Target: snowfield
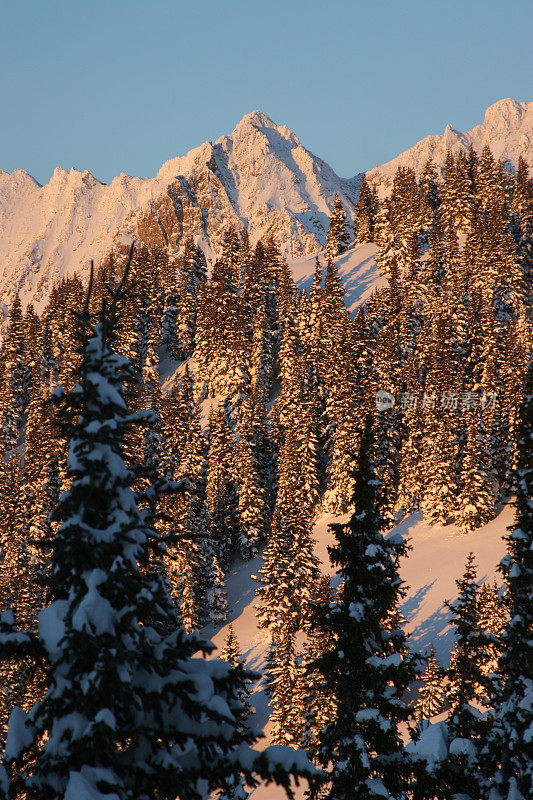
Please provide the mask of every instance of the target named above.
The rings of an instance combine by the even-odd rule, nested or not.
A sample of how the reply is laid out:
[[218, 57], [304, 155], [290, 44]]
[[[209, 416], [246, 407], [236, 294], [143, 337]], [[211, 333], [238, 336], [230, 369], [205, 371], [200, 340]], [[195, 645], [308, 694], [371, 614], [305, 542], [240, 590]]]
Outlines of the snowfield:
[[[364, 243], [349, 249], [335, 259], [336, 266], [346, 294], [345, 299], [346, 305], [350, 313], [354, 312], [359, 306], [367, 301], [375, 290], [387, 285], [386, 279], [379, 274], [376, 263], [377, 246], [372, 243]], [[309, 291], [313, 278], [316, 255], [320, 257], [323, 267], [325, 267], [323, 249], [314, 255], [288, 262], [298, 290], [304, 289]]]
[[[401, 566], [401, 575], [408, 588], [401, 610], [406, 619], [413, 649], [424, 653], [433, 642], [436, 657], [446, 668], [453, 643], [453, 632], [448, 623], [449, 613], [444, 604], [444, 600], [454, 600], [457, 594], [455, 582], [463, 573], [467, 556], [472, 550], [477, 560], [479, 581], [498, 579], [497, 565], [505, 552], [504, 535], [513, 522], [514, 510], [510, 502], [499, 509], [497, 516], [488, 525], [463, 535], [454, 524], [432, 527], [422, 520], [420, 512], [404, 517], [390, 533], [398, 533], [409, 539], [412, 550]], [[257, 583], [251, 576], [257, 574], [263, 564], [260, 555], [252, 561], [237, 563], [227, 576], [228, 606], [230, 610], [227, 623], [220, 628], [206, 627], [203, 631], [220, 650], [227, 636], [228, 624], [232, 622], [240, 647], [249, 667], [260, 672], [265, 669], [265, 659], [268, 642], [266, 634], [258, 629], [254, 607]], [[332, 541], [329, 524], [349, 518], [323, 515], [317, 519], [314, 529], [316, 551], [325, 574], [332, 574], [326, 546]], [[256, 712], [253, 724], [264, 729], [266, 736], [261, 745], [268, 745], [269, 725], [269, 707], [261, 679], [251, 699]], [[283, 791], [274, 786], [260, 786], [252, 794], [254, 800], [279, 800], [285, 796]]]

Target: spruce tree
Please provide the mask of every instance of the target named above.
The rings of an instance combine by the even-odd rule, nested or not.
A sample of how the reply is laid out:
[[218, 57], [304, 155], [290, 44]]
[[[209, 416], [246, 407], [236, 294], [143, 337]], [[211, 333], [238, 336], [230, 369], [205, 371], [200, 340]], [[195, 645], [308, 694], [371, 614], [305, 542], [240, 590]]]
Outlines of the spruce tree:
[[320, 746], [319, 734], [336, 716], [336, 699], [322, 672], [317, 668], [316, 663], [321, 654], [334, 646], [334, 635], [323, 624], [323, 616], [319, 612], [323, 606], [332, 602], [333, 596], [330, 577], [326, 576], [319, 580], [314, 593], [314, 612], [312, 622], [307, 631], [307, 640], [304, 646], [302, 664], [297, 677], [299, 684], [296, 694], [301, 702], [300, 715], [302, 719], [302, 746], [314, 761]]
[[326, 248], [324, 256], [326, 261], [332, 260], [338, 255], [346, 250], [349, 244], [349, 236], [346, 226], [346, 214], [342, 202], [337, 194], [335, 194], [333, 209], [330, 215], [328, 232], [327, 233]]
[[473, 414], [469, 414], [466, 425], [467, 431], [467, 440], [463, 455], [463, 460], [460, 478], [460, 486], [456, 519], [458, 525], [464, 533], [482, 526], [491, 520], [494, 515], [494, 498], [493, 481], [489, 470], [490, 456], [484, 435], [483, 420]]
[[485, 638], [481, 650], [481, 660], [480, 664], [481, 672], [488, 681], [491, 694], [493, 689], [489, 682], [491, 678], [495, 678], [498, 670], [498, 663], [502, 653], [502, 637], [508, 622], [506, 607], [500, 595], [496, 581], [492, 584], [484, 582], [479, 589], [478, 598], [478, 627]]
[[518, 440], [518, 460], [516, 468], [516, 507], [515, 525], [507, 536], [507, 554], [500, 564], [506, 585], [506, 602], [510, 618], [502, 639], [503, 650], [499, 665], [502, 683], [494, 699], [494, 719], [488, 743], [483, 753], [485, 789], [490, 800], [525, 800], [533, 795], [533, 653], [533, 377], [533, 367], [529, 367], [524, 388], [524, 400], [521, 407]]
[[375, 211], [373, 199], [371, 190], [365, 176], [363, 176], [355, 213], [355, 243], [362, 243], [372, 241], [374, 229]]
[[331, 526], [337, 543], [330, 549], [331, 562], [338, 567], [343, 581], [342, 596], [324, 608], [324, 625], [334, 634], [335, 644], [317, 660], [317, 666], [328, 682], [335, 696], [337, 707], [336, 718], [321, 732], [318, 758], [326, 770], [326, 791], [319, 795], [335, 800], [381, 796], [403, 797], [408, 789], [410, 765], [402, 745], [398, 724], [411, 716], [401, 698], [414, 674], [412, 657], [407, 653], [405, 636], [401, 630], [385, 624], [403, 591], [397, 570], [398, 560], [406, 551], [406, 543], [397, 536], [385, 538], [381, 533], [384, 523], [379, 511], [379, 486], [370, 459], [372, 444], [371, 421], [368, 417], [361, 443], [353, 502], [355, 509], [348, 523]]
[[480, 666], [480, 655], [483, 639], [478, 627], [477, 610], [478, 587], [476, 581], [477, 570], [473, 553], [469, 553], [463, 576], [456, 581], [458, 596], [454, 603], [445, 601], [452, 614], [452, 623], [455, 628], [456, 642], [448, 670], [450, 711], [447, 720], [449, 752], [441, 767], [440, 781], [447, 798], [461, 792], [471, 800], [477, 800], [479, 789], [479, 750], [486, 725], [474, 703], [484, 680]]
[[213, 555], [211, 561], [211, 567], [209, 579], [210, 587], [208, 591], [207, 603], [209, 611], [209, 619], [212, 624], [216, 626], [222, 625], [226, 621], [228, 608], [224, 574], [215, 555]]
[[272, 726], [271, 739], [276, 744], [286, 744], [296, 747], [300, 745], [303, 722], [301, 715], [301, 710], [296, 702], [296, 694], [298, 678], [298, 667], [294, 641], [294, 634], [288, 628], [272, 639], [267, 656], [267, 690], [271, 707], [270, 722]]
[[[249, 730], [239, 731], [235, 724], [242, 707], [237, 693], [238, 677], [229, 665], [193, 657], [213, 649], [209, 643], [174, 626], [172, 605], [160, 573], [149, 569], [150, 556], [165, 546], [154, 527], [154, 504], [165, 483], [154, 476], [142, 497], [132, 490], [136, 470], [124, 460], [122, 440], [127, 427], [153, 421], [148, 412], [129, 415], [123, 394], [124, 381], [133, 378], [129, 361], [113, 351], [117, 304], [104, 305], [95, 325], [89, 320], [89, 299], [80, 317], [83, 333], [78, 381], [71, 393], [58, 388], [54, 394], [70, 444], [68, 463], [69, 490], [62, 495], [59, 510], [60, 527], [52, 543], [52, 557], [47, 586], [50, 604], [39, 613], [39, 636], [46, 665], [47, 693], [27, 715], [17, 708], [11, 716], [1, 780], [9, 783], [10, 796], [49, 800], [86, 797], [147, 798], [200, 798], [207, 791], [223, 788], [225, 779], [242, 773], [253, 782], [253, 772], [287, 783], [287, 769], [278, 762], [248, 749], [256, 737]], [[12, 615], [4, 613], [0, 627], [0, 657], [10, 653], [14, 643], [27, 648], [27, 635], [17, 634]], [[295, 770], [295, 758], [285, 765]]]
[[444, 671], [437, 661], [435, 657], [433, 645], [431, 645], [430, 653], [427, 659], [426, 668], [422, 676], [422, 684], [419, 690], [415, 713], [417, 720], [428, 720], [432, 717], [440, 713], [443, 709], [445, 698], [445, 693], [443, 685]]

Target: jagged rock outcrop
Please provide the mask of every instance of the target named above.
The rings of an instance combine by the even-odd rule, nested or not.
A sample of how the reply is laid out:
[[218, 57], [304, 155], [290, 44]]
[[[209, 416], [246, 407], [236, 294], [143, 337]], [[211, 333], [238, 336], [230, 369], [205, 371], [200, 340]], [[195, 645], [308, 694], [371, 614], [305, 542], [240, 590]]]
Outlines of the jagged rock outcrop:
[[256, 111], [244, 117], [230, 136], [223, 136], [214, 143], [208, 141], [185, 156], [166, 161], [155, 178], [135, 178], [122, 174], [106, 186], [89, 173], [57, 168], [50, 182], [42, 187], [22, 169], [9, 174], [0, 171], [0, 300], [7, 306], [18, 292], [24, 303], [32, 302], [40, 309], [56, 281], [75, 272], [85, 274], [91, 259], [98, 263], [116, 246], [125, 245], [132, 237], [145, 244], [165, 246], [173, 254], [178, 252], [186, 236], [193, 236], [211, 264], [220, 252], [225, 228], [230, 224], [241, 231], [247, 228], [252, 242], [271, 234], [288, 258], [300, 257], [320, 249], [325, 243], [329, 213], [338, 192], [346, 208], [348, 220], [352, 221], [360, 179], [342, 180], [328, 165], [305, 149], [294, 132], [285, 126], [277, 126], [266, 114]]
[[[220, 253], [225, 228], [232, 224], [239, 232], [247, 228], [252, 244], [262, 237], [273, 236], [289, 260], [300, 259], [323, 248], [335, 193], [339, 194], [351, 225], [362, 174], [351, 179], [340, 178], [329, 165], [308, 151], [289, 127], [277, 125], [265, 114], [255, 110], [242, 119], [232, 133], [166, 162], [155, 178], [138, 178], [120, 174], [108, 186], [87, 172], [57, 168], [48, 184], [41, 186], [27, 173], [20, 169], [9, 174], [0, 170], [0, 301], [6, 309], [18, 292], [24, 304], [32, 301], [39, 310], [44, 305], [54, 283], [73, 273], [85, 274], [90, 260], [101, 263], [113, 248], [124, 246], [133, 238], [145, 244], [165, 246], [173, 256], [178, 253], [186, 236], [193, 236], [211, 264]], [[533, 164], [533, 104], [504, 99], [487, 108], [484, 123], [463, 134], [448, 126], [443, 135], [427, 137], [391, 161], [365, 173], [382, 196], [389, 191], [397, 166], [411, 167], [419, 174], [429, 157], [442, 168], [448, 148], [455, 152], [472, 144], [478, 152], [487, 144], [495, 156], [516, 165], [520, 155]]]

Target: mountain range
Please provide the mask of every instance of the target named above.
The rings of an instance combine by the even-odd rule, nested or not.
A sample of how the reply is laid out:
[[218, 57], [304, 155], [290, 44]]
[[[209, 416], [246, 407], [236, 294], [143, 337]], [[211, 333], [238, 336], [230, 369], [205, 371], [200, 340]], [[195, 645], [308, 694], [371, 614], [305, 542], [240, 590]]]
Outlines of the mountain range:
[[[351, 226], [363, 173], [344, 180], [323, 160], [309, 152], [290, 128], [274, 123], [266, 114], [255, 110], [242, 119], [231, 134], [203, 144], [183, 156], [167, 160], [154, 178], [131, 177], [122, 173], [108, 185], [96, 179], [90, 172], [57, 168], [48, 184], [42, 186], [24, 170], [0, 171], [0, 300], [6, 310], [18, 292], [24, 304], [32, 302], [38, 310], [42, 309], [55, 282], [75, 273], [86, 274], [91, 259], [98, 263], [115, 247], [134, 239], [149, 246], [156, 244], [166, 247], [171, 255], [177, 255], [187, 235], [194, 237], [211, 265], [220, 253], [224, 230], [230, 224], [240, 231], [247, 229], [252, 244], [263, 237], [272, 235], [291, 264], [318, 252], [325, 244], [328, 220], [336, 193], [341, 199]], [[398, 166], [412, 167], [418, 174], [430, 157], [439, 168], [443, 167], [447, 149], [490, 147], [494, 155], [515, 166], [520, 155], [533, 164], [533, 104], [504, 98], [486, 110], [484, 122], [465, 134], [447, 126], [444, 134], [426, 137], [393, 160], [365, 173], [381, 195], [387, 194]]]

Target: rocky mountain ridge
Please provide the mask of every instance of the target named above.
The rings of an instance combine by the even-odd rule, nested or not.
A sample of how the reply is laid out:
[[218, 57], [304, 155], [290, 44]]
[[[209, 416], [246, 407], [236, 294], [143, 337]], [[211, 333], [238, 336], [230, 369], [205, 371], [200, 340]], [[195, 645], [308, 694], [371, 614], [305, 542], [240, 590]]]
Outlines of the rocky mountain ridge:
[[385, 196], [391, 187], [394, 176], [398, 167], [408, 167], [419, 175], [430, 158], [440, 170], [444, 167], [447, 150], [457, 153], [461, 149], [468, 150], [471, 146], [480, 154], [485, 144], [490, 148], [494, 157], [500, 159], [516, 168], [520, 155], [533, 167], [533, 102], [526, 103], [517, 101], [510, 98], [505, 98], [491, 105], [486, 111], [483, 123], [464, 133], [454, 129], [451, 125], [447, 125], [443, 134], [428, 136], [390, 161], [375, 167], [366, 173], [367, 180], [377, 189], [380, 196]]
[[[336, 192], [341, 198], [351, 225], [362, 174], [350, 179], [341, 179], [327, 163], [312, 154], [289, 127], [275, 124], [265, 113], [254, 111], [244, 116], [231, 134], [203, 144], [183, 156], [165, 161], [155, 178], [141, 178], [120, 174], [108, 185], [97, 180], [90, 172], [57, 168], [48, 184], [42, 186], [23, 169], [8, 173], [0, 170], [0, 301], [6, 310], [18, 292], [24, 304], [32, 301], [39, 311], [45, 304], [54, 283], [73, 273], [86, 274], [91, 258], [98, 264], [115, 247], [134, 239], [148, 245], [160, 244], [176, 255], [186, 236], [193, 236], [211, 264], [220, 253], [224, 229], [230, 224], [240, 231], [247, 229], [252, 243], [263, 237], [273, 235], [288, 261], [301, 260], [324, 247], [330, 212]], [[448, 148], [454, 151], [473, 145], [479, 152], [486, 143], [496, 156], [516, 165], [520, 155], [533, 164], [533, 104], [504, 99], [487, 108], [484, 122], [465, 134], [448, 126], [442, 136], [428, 136], [396, 158], [365, 173], [381, 195], [387, 194], [398, 166], [409, 166], [419, 174], [429, 157], [441, 168]]]
[[272, 234], [287, 257], [296, 259], [323, 247], [335, 193], [341, 196], [351, 222], [361, 179], [343, 180], [323, 161], [308, 151], [289, 127], [276, 125], [267, 115], [255, 110], [240, 121], [231, 135], [204, 144], [187, 154], [166, 162], [155, 178], [136, 178], [121, 174], [108, 185], [97, 180], [91, 173], [57, 168], [49, 183], [42, 187], [25, 171], [0, 172], [0, 300], [8, 306], [17, 292], [25, 303], [32, 301], [38, 310], [44, 304], [55, 281], [77, 272], [84, 275], [92, 258], [98, 264], [116, 244], [125, 244], [133, 238], [148, 245], [159, 244], [177, 254], [186, 236], [193, 236], [211, 264], [220, 252], [224, 231], [230, 224], [240, 231], [247, 227], [251, 242]]

